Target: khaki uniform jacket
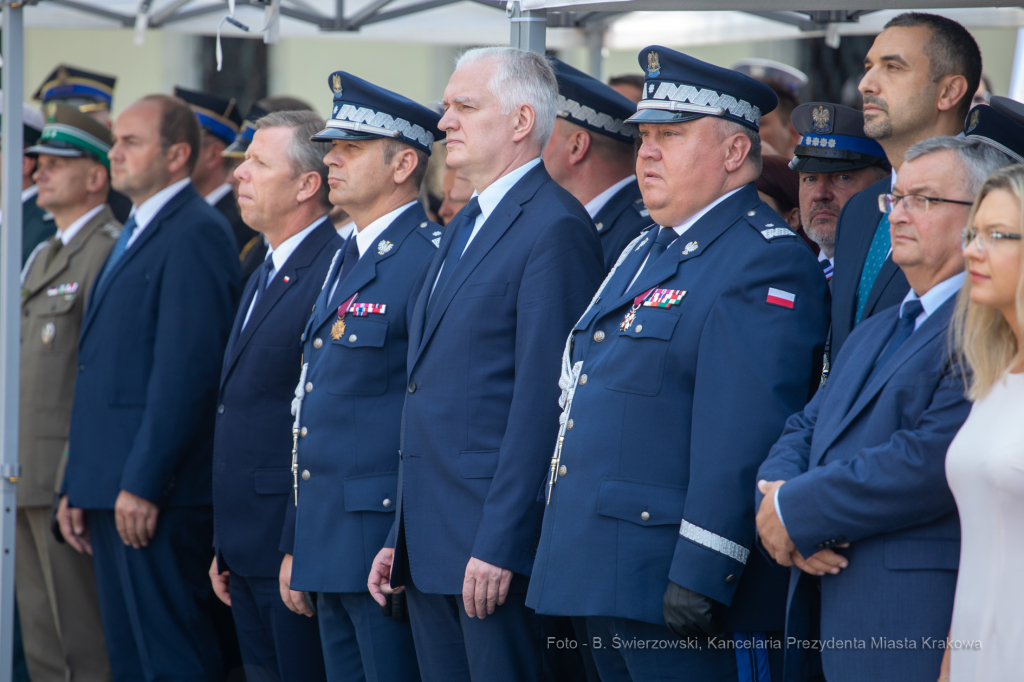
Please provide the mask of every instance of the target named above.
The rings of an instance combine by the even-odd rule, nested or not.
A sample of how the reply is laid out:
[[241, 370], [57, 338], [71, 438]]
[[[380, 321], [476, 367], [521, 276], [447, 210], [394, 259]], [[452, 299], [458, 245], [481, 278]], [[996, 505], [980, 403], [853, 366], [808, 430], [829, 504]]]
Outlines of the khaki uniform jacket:
[[17, 499], [18, 507], [51, 506], [63, 452], [68, 439], [77, 363], [78, 340], [88, 298], [95, 281], [120, 232], [121, 224], [115, 219], [109, 205], [105, 207], [51, 257], [52, 252], [59, 240], [47, 240], [30, 260], [23, 279], [22, 292], [19, 434], [19, 459], [22, 469]]

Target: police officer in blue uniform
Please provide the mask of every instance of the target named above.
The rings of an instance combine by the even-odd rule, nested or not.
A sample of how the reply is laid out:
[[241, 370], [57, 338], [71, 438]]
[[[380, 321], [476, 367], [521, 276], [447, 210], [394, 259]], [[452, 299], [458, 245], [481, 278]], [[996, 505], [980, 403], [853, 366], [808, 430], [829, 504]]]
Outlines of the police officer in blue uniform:
[[650, 221], [635, 175], [635, 152], [636, 127], [623, 122], [636, 111], [635, 104], [607, 85], [557, 59], [552, 59], [558, 83], [558, 117], [543, 157], [545, 166], [552, 178], [581, 202], [594, 221], [600, 237], [606, 270], [610, 270], [623, 249]]
[[974, 137], [1004, 153], [1014, 163], [1024, 163], [1024, 104], [1006, 97], [992, 96], [990, 104], [975, 106], [965, 121], [964, 136]]
[[[760, 168], [759, 117], [777, 104], [774, 92], [756, 80], [655, 45], [639, 53], [647, 74], [643, 99], [631, 121], [639, 126], [638, 178], [654, 224], [629, 245], [569, 337], [563, 359], [560, 431], [541, 496], [547, 503], [527, 604], [543, 614], [586, 616], [589, 641], [602, 680], [726, 680], [767, 679], [769, 668], [781, 666], [781, 643], [764, 634], [783, 628], [786, 576], [754, 550], [753, 478], [789, 415], [803, 406], [815, 382], [828, 324], [828, 291], [814, 256], [783, 220], [759, 199], [754, 183]], [[664, 649], [645, 646], [651, 640], [668, 642]]]
[[419, 676], [411, 629], [404, 615], [404, 595], [395, 595], [387, 616], [367, 591], [366, 581], [374, 557], [386, 540], [398, 505], [399, 427], [406, 392], [407, 320], [443, 231], [428, 218], [417, 198], [440, 117], [429, 108], [339, 70], [327, 79], [335, 97], [331, 120], [312, 140], [334, 143], [326, 157], [332, 202], [345, 208], [358, 228], [335, 257], [305, 330], [303, 379], [296, 390], [294, 482], [296, 486], [280, 548], [286, 553], [281, 569], [282, 597], [298, 612], [312, 612], [305, 593], [314, 593], [328, 679], [374, 682], [415, 682]]

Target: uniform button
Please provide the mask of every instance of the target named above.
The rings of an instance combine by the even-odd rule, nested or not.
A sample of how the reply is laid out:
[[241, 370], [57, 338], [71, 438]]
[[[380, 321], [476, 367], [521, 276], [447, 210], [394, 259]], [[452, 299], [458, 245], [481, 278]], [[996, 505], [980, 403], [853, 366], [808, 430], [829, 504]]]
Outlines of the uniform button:
[[323, 343], [321, 339], [317, 338], [313, 340], [313, 345], [315, 349], [319, 349], [322, 347]]
[[84, 364], [82, 364], [78, 366], [79, 373], [80, 372], [84, 372], [85, 368]]
[[307, 382], [305, 386], [305, 391], [308, 393], [312, 391], [313, 389], [313, 385], [311, 382]]
[[729, 574], [725, 579], [728, 584], [731, 584], [735, 582], [736, 578], [737, 577], [733, 574]]
[[752, 210], [750, 210], [749, 212], [748, 210], [747, 216], [748, 216], [752, 217], [756, 215], [756, 211]]
[[641, 513], [641, 518], [643, 521], [647, 521], [651, 518], [649, 512], [645, 511]]
[[588, 377], [586, 374], [582, 374], [579, 380], [579, 384], [583, 385], [587, 383], [588, 379]]
[[559, 475], [564, 477], [567, 473], [567, 466], [563, 464], [563, 465], [560, 466], [558, 471]]
[[225, 410], [225, 406], [222, 404], [217, 407], [218, 414], [223, 414]]
[[389, 498], [385, 498], [382, 503], [385, 508], [389, 508], [392, 504], [392, 502]]
[[356, 342], [357, 338], [356, 334], [351, 334], [348, 338], [348, 342], [352, 343]]
[[602, 331], [598, 331], [594, 333], [593, 337], [595, 341], [596, 342], [600, 343], [601, 342], [605, 339], [605, 333]]
[[310, 472], [307, 470], [303, 470], [301, 476], [304, 481], [308, 481], [310, 478]]
[[414, 382], [410, 382], [408, 386], [408, 392], [411, 393], [415, 393], [415, 392], [417, 388], [416, 384]]
[[300, 437], [304, 437], [306, 436], [308, 432], [307, 427], [303, 426], [300, 430]]
[[638, 324], [635, 328], [635, 332], [638, 333], [640, 333], [641, 332], [643, 328], [642, 325]]
[[567, 430], [572, 430], [574, 423], [573, 419], [569, 419], [566, 425]]

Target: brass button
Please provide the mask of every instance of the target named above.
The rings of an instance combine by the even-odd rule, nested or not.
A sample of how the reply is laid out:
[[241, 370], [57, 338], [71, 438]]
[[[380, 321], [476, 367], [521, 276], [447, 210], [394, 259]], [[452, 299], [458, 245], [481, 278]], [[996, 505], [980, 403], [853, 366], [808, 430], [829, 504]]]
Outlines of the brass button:
[[348, 342], [352, 343], [356, 342], [357, 338], [356, 334], [351, 334], [348, 338]]
[[321, 339], [317, 338], [313, 340], [313, 345], [315, 349], [319, 349], [322, 347], [323, 343]]
[[307, 470], [303, 470], [302, 475], [301, 473], [302, 479], [307, 482], [310, 478], [310, 472]]
[[307, 427], [303, 426], [300, 430], [300, 434], [301, 438], [306, 436], [308, 432]]
[[579, 380], [579, 384], [583, 385], [587, 383], [588, 379], [588, 375], [584, 374], [582, 375], [581, 375]]
[[305, 391], [308, 393], [312, 391], [313, 389], [313, 385], [311, 382], [307, 382], [305, 386]]
[[641, 513], [641, 519], [644, 521], [648, 521], [650, 518], [650, 514], [646, 511], [645, 511]]
[[639, 333], [642, 331], [643, 327], [641, 324], [638, 324], [635, 328], [635, 332], [638, 333]]
[[605, 338], [605, 334], [604, 332], [599, 330], [599, 331], [595, 332], [593, 336], [594, 340], [599, 343], [603, 341]]
[[385, 498], [382, 503], [385, 508], [389, 508], [391, 506], [392, 502], [389, 498]]
[[566, 426], [567, 430], [572, 430], [574, 423], [573, 419], [570, 418], [567, 423]]
[[731, 584], [735, 582], [736, 578], [737, 577], [733, 574], [729, 574], [725, 579], [728, 584]]
[[559, 475], [564, 477], [567, 473], [567, 466], [563, 464], [559, 468], [559, 472], [558, 470]]

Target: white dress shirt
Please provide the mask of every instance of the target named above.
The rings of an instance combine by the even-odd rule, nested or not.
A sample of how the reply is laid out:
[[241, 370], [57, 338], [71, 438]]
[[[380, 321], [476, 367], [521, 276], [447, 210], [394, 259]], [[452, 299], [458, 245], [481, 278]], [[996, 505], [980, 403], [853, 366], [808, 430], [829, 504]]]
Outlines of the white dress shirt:
[[100, 212], [107, 205], [103, 203], [88, 211], [77, 219], [66, 229], [58, 232], [63, 245], [67, 245], [82, 228], [88, 222]]
[[[418, 198], [384, 215], [370, 223], [367, 227], [357, 232], [355, 237], [360, 259], [387, 228], [403, 213], [418, 202]], [[332, 299], [339, 283], [340, 279], [336, 277], [329, 294], [328, 302]], [[339, 278], [342, 271], [339, 266]]]
[[191, 182], [190, 178], [184, 178], [164, 188], [145, 201], [139, 207], [133, 207], [132, 213], [136, 222], [136, 227], [127, 244], [126, 249], [130, 248], [163, 207]]
[[[595, 218], [598, 213], [603, 209], [610, 199], [622, 189], [628, 185], [637, 181], [635, 173], [619, 181], [595, 197], [585, 205], [585, 209], [592, 218]], [[600, 233], [602, 225], [598, 230]]]
[[354, 221], [350, 221], [337, 228], [336, 229], [337, 234], [344, 240], [350, 236], [357, 231]]
[[[312, 223], [301, 231], [290, 237], [283, 242], [275, 249], [268, 247], [268, 252], [264, 262], [268, 258], [272, 260], [273, 268], [267, 278], [267, 286], [284, 265], [293, 252], [324, 218], [326, 216], [320, 216]], [[255, 293], [248, 309], [247, 314], [242, 326], [244, 328], [248, 322], [253, 310], [257, 297]]]
[[214, 206], [223, 198], [232, 191], [232, 185], [229, 183], [223, 183], [203, 198], [210, 206]]

